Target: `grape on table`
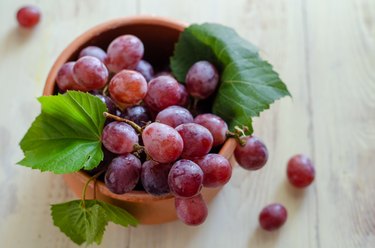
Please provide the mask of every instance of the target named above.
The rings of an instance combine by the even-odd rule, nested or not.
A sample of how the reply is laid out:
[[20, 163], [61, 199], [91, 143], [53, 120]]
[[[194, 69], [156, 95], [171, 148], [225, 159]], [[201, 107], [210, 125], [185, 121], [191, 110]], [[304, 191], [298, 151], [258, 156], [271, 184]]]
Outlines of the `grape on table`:
[[294, 156], [288, 161], [287, 170], [287, 177], [290, 183], [294, 186], [298, 188], [304, 188], [308, 186], [314, 181], [315, 175], [315, 170], [312, 162], [308, 156], [301, 154], [299, 154]]
[[264, 230], [269, 231], [273, 231], [278, 229], [282, 226], [283, 226], [287, 219], [287, 211], [286, 209], [283, 205], [276, 203], [268, 205], [267, 206], [263, 208], [259, 216], [259, 221], [260, 225]]
[[21, 27], [28, 28], [32, 28], [38, 24], [40, 20], [41, 16], [41, 11], [35, 6], [28, 5], [30, 6], [25, 6], [20, 8], [17, 12], [16, 17], [18, 22]]

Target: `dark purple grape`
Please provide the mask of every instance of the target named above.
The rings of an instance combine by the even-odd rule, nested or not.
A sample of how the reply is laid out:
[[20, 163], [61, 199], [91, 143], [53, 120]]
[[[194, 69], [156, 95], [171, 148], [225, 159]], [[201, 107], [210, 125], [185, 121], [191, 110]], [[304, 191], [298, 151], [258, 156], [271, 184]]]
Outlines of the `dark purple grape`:
[[312, 161], [305, 155], [301, 154], [293, 156], [288, 162], [287, 169], [287, 177], [290, 183], [294, 186], [298, 188], [303, 188], [309, 186], [313, 181], [315, 177], [315, 170]]
[[105, 59], [106, 59], [107, 55], [105, 51], [99, 47], [95, 46], [89, 46], [81, 50], [80, 55], [79, 53], [79, 58], [86, 56], [90, 56], [98, 58], [100, 61], [104, 63]]
[[144, 60], [141, 60], [137, 65], [135, 69], [135, 70], [139, 72], [144, 76], [148, 83], [154, 76], [154, 71], [152, 65], [148, 62]]
[[271, 204], [265, 207], [261, 212], [259, 216], [259, 222], [262, 228], [267, 231], [272, 231], [280, 228], [286, 222], [287, 218], [287, 211], [283, 205], [275, 203], [276, 204]]
[[170, 190], [168, 183], [168, 175], [171, 168], [173, 164], [161, 164], [152, 160], [148, 160], [142, 164], [141, 180], [144, 190], [150, 194], [159, 196], [160, 195], [169, 194]]
[[178, 197], [192, 197], [198, 194], [202, 188], [203, 178], [203, 172], [201, 168], [197, 164], [190, 160], [183, 159], [174, 163], [169, 173], [168, 179], [168, 183], [172, 193]]
[[227, 183], [231, 177], [232, 173], [232, 168], [230, 162], [226, 158], [219, 154], [206, 154], [203, 158], [197, 159], [193, 159], [200, 167], [204, 173], [203, 186], [208, 187], [218, 187], [223, 185]]
[[106, 149], [116, 154], [123, 154], [132, 152], [135, 144], [139, 142], [138, 136], [134, 129], [129, 125], [123, 122], [119, 122], [115, 121], [108, 124], [103, 130], [102, 138], [102, 142]]
[[268, 159], [268, 151], [265, 145], [261, 140], [254, 136], [248, 136], [242, 138], [245, 142], [244, 146], [237, 144], [234, 152], [235, 158], [239, 165], [244, 168], [248, 170], [257, 170], [263, 167], [266, 163]]
[[203, 223], [207, 217], [208, 213], [207, 205], [203, 199], [201, 194], [198, 195], [191, 198], [181, 198], [177, 197], [175, 198], [175, 202], [176, 212], [179, 219], [184, 223], [188, 225], [199, 225]]
[[110, 191], [116, 194], [123, 194], [129, 192], [134, 189], [136, 185], [139, 180], [141, 172], [141, 161], [135, 156], [131, 154], [125, 154], [127, 155], [122, 155], [112, 160], [105, 175], [105, 184]]
[[181, 157], [184, 158], [189, 158], [200, 157], [205, 155], [212, 149], [213, 139], [212, 135], [208, 129], [198, 124], [194, 123], [186, 123], [180, 125], [175, 128], [181, 136], [183, 140], [184, 144], [184, 148]]
[[214, 140], [213, 145], [214, 146], [220, 145], [224, 143], [226, 139], [226, 134], [228, 130], [228, 127], [224, 120], [222, 119], [218, 116], [213, 114], [207, 113], [206, 114], [202, 114], [195, 117], [194, 122], [201, 125], [205, 127], [210, 131], [212, 135]]
[[94, 95], [99, 98], [103, 103], [105, 103], [109, 113], [114, 114], [116, 114], [116, 109], [117, 109], [115, 104], [113, 102], [111, 98], [103, 95], [98, 94]]
[[193, 118], [192, 114], [185, 108], [178, 106], [171, 106], [166, 108], [158, 113], [155, 120], [160, 122], [161, 123], [168, 125], [174, 128], [181, 124], [188, 123], [192, 123], [194, 119]]
[[219, 78], [218, 72], [214, 65], [207, 61], [199, 61], [192, 65], [192, 66], [189, 70], [186, 75], [186, 79], [185, 79], [187, 90], [193, 97], [200, 99], [205, 99], [209, 97], [215, 91], [218, 84]]
[[145, 106], [139, 105], [134, 105], [136, 106], [128, 107], [121, 116], [122, 117], [126, 119], [130, 120], [141, 126], [143, 126], [151, 120], [149, 114], [149, 112]]

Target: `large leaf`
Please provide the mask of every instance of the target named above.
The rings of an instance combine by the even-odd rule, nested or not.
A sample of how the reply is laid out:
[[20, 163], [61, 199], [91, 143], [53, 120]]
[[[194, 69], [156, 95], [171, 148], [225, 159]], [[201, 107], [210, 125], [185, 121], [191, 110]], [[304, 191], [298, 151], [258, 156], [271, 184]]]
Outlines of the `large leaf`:
[[207, 60], [212, 62], [218, 66], [221, 72], [220, 85], [215, 98], [212, 111], [223, 118], [229, 125], [232, 130], [236, 126], [248, 126], [252, 131], [252, 121], [251, 117], [258, 116], [261, 111], [268, 109], [271, 103], [284, 96], [290, 95], [285, 84], [281, 80], [270, 64], [259, 57], [257, 48], [250, 43], [239, 36], [233, 29], [217, 24], [211, 24], [207, 23], [200, 25], [194, 24], [185, 29], [176, 45], [173, 57], [171, 59], [171, 67], [174, 74], [180, 82], [184, 82], [186, 74], [190, 67], [196, 62], [200, 60]]
[[130, 225], [135, 227], [138, 223], [137, 220], [125, 210], [104, 202], [95, 200], [85, 200], [83, 205], [81, 200], [76, 200], [59, 204], [51, 205], [51, 213], [54, 224], [75, 243], [80, 245], [84, 243], [88, 245], [94, 243], [100, 244], [104, 233], [105, 227], [109, 221], [119, 224], [126, 227]]
[[101, 135], [105, 119], [102, 113], [106, 111], [106, 105], [98, 98], [87, 93], [72, 91], [66, 93], [53, 96], [44, 96], [39, 98], [42, 108], [41, 114], [37, 117], [28, 131], [20, 143], [20, 145], [24, 153], [25, 157], [19, 164], [43, 171], [50, 171], [61, 174], [74, 172], [83, 168], [88, 170], [97, 166], [103, 158], [103, 153], [101, 149]]

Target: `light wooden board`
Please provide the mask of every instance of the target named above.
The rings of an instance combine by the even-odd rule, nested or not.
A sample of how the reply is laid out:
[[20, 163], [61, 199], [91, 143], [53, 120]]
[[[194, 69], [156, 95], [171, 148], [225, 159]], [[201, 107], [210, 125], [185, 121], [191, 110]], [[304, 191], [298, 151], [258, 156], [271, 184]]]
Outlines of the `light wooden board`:
[[[17, 144], [40, 110], [36, 99], [41, 93], [48, 70], [57, 56], [72, 39], [90, 27], [116, 17], [143, 14], [150, 14], [169, 17], [189, 22], [217, 22], [233, 27], [244, 37], [257, 45], [261, 50], [262, 56], [272, 63], [293, 94], [293, 98], [279, 101], [255, 120], [255, 134], [261, 137], [268, 146], [271, 155], [266, 168], [256, 172], [248, 172], [236, 167], [230, 182], [210, 205], [208, 219], [202, 226], [192, 228], [177, 222], [155, 226], [143, 226], [127, 229], [111, 224], [107, 228], [101, 247], [302, 247], [375, 247], [375, 69], [375, 2], [371, 0], [306, 0], [224, 0], [184, 1], [162, 0], [158, 1], [102, 0], [93, 1], [55, 0], [26, 1], [40, 7], [43, 12], [43, 20], [37, 28], [30, 32], [18, 29], [14, 16], [17, 9], [27, 2], [18, 0], [1, 0], [0, 5], [0, 172], [0, 247], [77, 247], [52, 224], [49, 212], [49, 204], [74, 199], [74, 195], [65, 187], [61, 177], [52, 174], [35, 171], [14, 165], [23, 156]], [[317, 177], [315, 183], [304, 191], [294, 189], [286, 182], [285, 168], [288, 158], [297, 153], [305, 153], [311, 156], [316, 163]], [[271, 233], [264, 232], [258, 226], [258, 215], [263, 206], [272, 202], [281, 202], [287, 207], [289, 215], [286, 225], [278, 231]]]

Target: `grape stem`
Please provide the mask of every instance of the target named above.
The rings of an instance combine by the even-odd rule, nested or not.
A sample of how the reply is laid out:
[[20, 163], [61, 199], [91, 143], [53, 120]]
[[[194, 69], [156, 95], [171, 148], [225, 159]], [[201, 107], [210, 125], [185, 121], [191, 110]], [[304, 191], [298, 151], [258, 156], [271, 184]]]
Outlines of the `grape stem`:
[[134, 122], [124, 118], [122, 118], [118, 116], [111, 114], [107, 112], [104, 112], [103, 114], [106, 118], [110, 118], [116, 120], [114, 121], [124, 122], [130, 125], [131, 126], [140, 134], [142, 133], [142, 128]]
[[249, 131], [248, 127], [244, 126], [241, 128], [237, 126], [235, 126], [234, 129], [235, 129], [234, 132], [232, 132], [228, 130], [226, 134], [226, 136], [231, 138], [235, 138], [235, 139], [241, 146], [245, 146], [246, 142], [243, 138], [243, 137], [247, 137], [246, 136], [245, 132]]
[[[93, 176], [89, 178], [85, 184], [82, 192], [81, 203], [82, 201], [82, 207], [85, 208], [85, 204], [86, 194], [87, 188], [90, 182], [94, 180], [95, 180], [96, 183], [96, 180], [105, 170], [102, 170], [100, 171]], [[94, 185], [94, 199], [96, 199], [96, 184], [95, 182]]]

